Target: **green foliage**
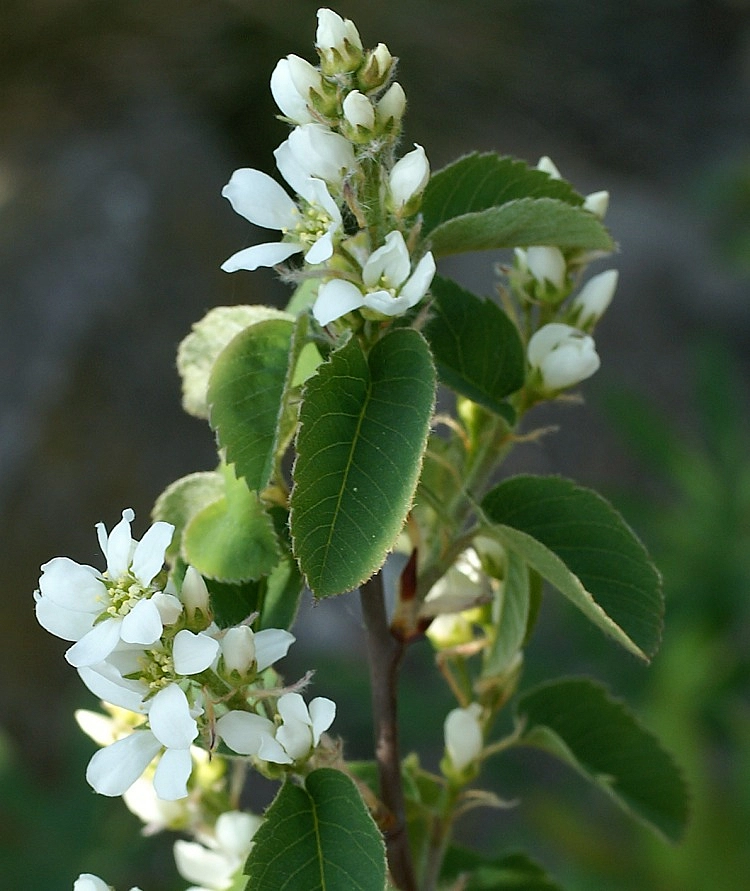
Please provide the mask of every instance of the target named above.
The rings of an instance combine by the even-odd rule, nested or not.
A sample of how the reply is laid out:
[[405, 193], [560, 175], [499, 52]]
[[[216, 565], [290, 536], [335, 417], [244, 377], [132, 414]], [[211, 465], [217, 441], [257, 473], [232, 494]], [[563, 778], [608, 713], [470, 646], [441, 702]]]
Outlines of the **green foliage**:
[[458, 887], [467, 891], [502, 891], [506, 889], [514, 891], [560, 891], [560, 886], [553, 882], [544, 870], [524, 854], [516, 853], [494, 858], [485, 858], [467, 849], [452, 845], [446, 853], [442, 877], [446, 881], [457, 883], [462, 882]]
[[339, 771], [322, 767], [307, 775], [303, 788], [288, 782], [283, 785], [276, 798], [265, 814], [265, 818], [255, 837], [255, 844], [245, 867], [249, 886], [256, 891], [341, 891], [383, 891], [386, 876], [385, 853], [382, 838], [352, 780]]
[[482, 509], [493, 524], [492, 531], [505, 546], [521, 555], [536, 571], [576, 605], [591, 621], [633, 653], [647, 659], [654, 654], [660, 639], [663, 605], [660, 577], [642, 544], [617, 512], [598, 494], [559, 477], [517, 476], [502, 483], [489, 492], [482, 501]]
[[516, 551], [509, 551], [507, 557], [504, 583], [496, 589], [492, 613], [493, 626], [496, 630], [484, 657], [483, 674], [488, 675], [500, 675], [510, 667], [522, 648], [528, 633], [531, 614], [531, 590], [528, 565]]
[[481, 300], [452, 281], [438, 276], [434, 280], [431, 288], [433, 296], [432, 313], [424, 332], [431, 346], [440, 380], [457, 392], [499, 414], [512, 423], [516, 415], [504, 398], [522, 387], [525, 376], [525, 353], [517, 329], [505, 313], [491, 300]]
[[542, 749], [567, 763], [610, 795], [621, 806], [670, 840], [677, 842], [684, 832], [688, 816], [688, 796], [681, 773], [653, 735], [645, 729], [623, 704], [611, 698], [602, 686], [588, 679], [564, 679], [543, 684], [523, 694], [517, 702], [517, 713], [525, 727], [521, 742]]
[[356, 587], [378, 570], [402, 527], [416, 487], [435, 397], [435, 373], [427, 344], [417, 331], [399, 328], [382, 337], [367, 356], [354, 337], [333, 354], [306, 386], [300, 419], [292, 499], [291, 527], [295, 554], [316, 598], [339, 594]]

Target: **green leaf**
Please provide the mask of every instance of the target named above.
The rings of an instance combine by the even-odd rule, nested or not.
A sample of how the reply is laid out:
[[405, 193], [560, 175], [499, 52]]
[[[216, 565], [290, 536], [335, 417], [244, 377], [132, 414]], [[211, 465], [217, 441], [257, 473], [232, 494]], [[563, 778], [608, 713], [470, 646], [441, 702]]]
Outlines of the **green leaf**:
[[660, 576], [642, 544], [616, 510], [596, 493], [559, 477], [516, 476], [503, 482], [486, 495], [480, 506], [493, 525], [492, 531], [506, 548], [516, 552], [544, 578], [575, 604], [590, 620], [633, 653], [647, 660], [654, 654], [659, 645], [663, 615], [663, 601]]
[[428, 241], [435, 257], [464, 252], [538, 245], [550, 245], [565, 249], [611, 252], [615, 245], [601, 221], [588, 211], [560, 200], [548, 198], [523, 198], [481, 211], [466, 214], [444, 221], [428, 234]]
[[245, 478], [250, 489], [260, 491], [266, 487], [273, 471], [280, 434], [279, 429], [284, 403], [284, 393], [289, 369], [290, 349], [294, 323], [285, 319], [272, 319], [252, 325], [235, 337], [216, 360], [211, 375], [208, 393], [211, 426], [216, 430], [219, 443], [226, 451], [227, 461], [235, 464], [238, 474]]
[[236, 478], [231, 465], [224, 470], [225, 492], [224, 496], [210, 504], [194, 516], [185, 528], [182, 540], [182, 555], [186, 562], [192, 565], [206, 578], [229, 583], [241, 583], [259, 578], [270, 573], [279, 561], [279, 551], [272, 521], [261, 504], [256, 493], [250, 491], [244, 481]]
[[180, 554], [183, 529], [196, 513], [224, 496], [224, 480], [220, 472], [213, 471], [193, 473], [178, 480], [168, 486], [157, 500], [152, 511], [152, 519], [169, 522], [175, 526], [175, 532], [167, 552], [167, 557], [172, 560]]
[[421, 208], [423, 219], [423, 232], [428, 233], [442, 223], [453, 218], [499, 206], [510, 201], [526, 198], [554, 198], [576, 206], [582, 205], [584, 200], [565, 180], [552, 178], [545, 172], [529, 167], [525, 162], [493, 153], [473, 153], [455, 161], [433, 175], [424, 192]]
[[339, 771], [329, 768], [322, 768], [309, 773], [303, 787], [286, 782], [267, 811], [263, 822], [254, 837], [254, 844], [245, 868], [249, 887], [256, 891], [382, 891], [386, 882], [385, 850], [381, 836], [352, 780]]
[[462, 395], [505, 417], [511, 424], [514, 420], [514, 411], [503, 399], [520, 388], [525, 381], [525, 352], [516, 327], [499, 307], [490, 300], [482, 300], [450, 280], [437, 276], [430, 287], [433, 295], [432, 313], [424, 332], [431, 346], [437, 370], [441, 381]]
[[611, 697], [604, 687], [588, 679], [561, 679], [541, 685], [522, 695], [517, 703], [517, 714], [528, 726], [521, 742], [526, 745], [538, 747], [561, 759], [605, 791], [625, 810], [671, 841], [678, 841], [685, 829], [689, 810], [688, 794], [681, 773], [653, 735], [645, 729], [623, 703]]
[[[208, 578], [206, 584], [209, 592], [211, 605], [214, 615], [214, 619], [219, 628], [227, 628], [240, 624], [250, 615], [260, 610], [265, 578], [243, 583], [224, 583]], [[256, 628], [262, 627], [257, 623]]]
[[185, 337], [178, 348], [177, 367], [182, 379], [183, 395], [183, 407], [186, 412], [202, 419], [208, 419], [209, 414], [206, 396], [211, 371], [218, 356], [234, 337], [249, 326], [268, 319], [292, 319], [290, 315], [272, 307], [256, 305], [218, 306], [212, 309], [197, 323], [193, 325], [191, 333]]
[[345, 592], [358, 586], [379, 569], [403, 525], [417, 484], [435, 398], [435, 373], [427, 343], [415, 329], [397, 329], [386, 334], [366, 356], [354, 337], [336, 351], [308, 382], [301, 411], [292, 497], [291, 529], [295, 554], [316, 598]]
[[512, 666], [525, 641], [530, 612], [530, 589], [528, 568], [524, 560], [514, 551], [508, 551], [507, 557], [504, 583], [498, 587], [493, 604], [492, 617], [496, 631], [494, 639], [485, 654], [482, 674], [486, 677], [500, 675]]
[[496, 858], [487, 858], [467, 849], [457, 846], [451, 846], [446, 853], [441, 874], [442, 881], [455, 883], [463, 876], [467, 876], [467, 883], [459, 886], [464, 891], [501, 891], [506, 888], [515, 891], [560, 891], [560, 887], [550, 879], [545, 871], [524, 854], [515, 853]]

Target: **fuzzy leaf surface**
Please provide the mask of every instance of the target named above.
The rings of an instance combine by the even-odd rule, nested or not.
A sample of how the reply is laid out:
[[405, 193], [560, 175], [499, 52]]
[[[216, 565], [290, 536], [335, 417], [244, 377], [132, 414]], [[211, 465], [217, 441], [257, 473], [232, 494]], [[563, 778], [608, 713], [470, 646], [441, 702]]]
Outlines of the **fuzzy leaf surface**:
[[655, 653], [660, 641], [663, 613], [663, 599], [660, 576], [643, 545], [617, 511], [598, 494], [560, 477], [521, 476], [508, 479], [487, 493], [480, 506], [494, 526], [492, 531], [508, 549], [515, 551], [545, 579], [569, 599], [595, 624], [633, 653], [647, 660]]
[[265, 818], [254, 838], [254, 845], [245, 868], [249, 887], [259, 891], [383, 891], [386, 881], [385, 851], [381, 836], [352, 780], [339, 771], [329, 768], [322, 768], [309, 773], [303, 787], [286, 782], [265, 814]]
[[688, 794], [681, 772], [653, 734], [645, 728], [623, 703], [613, 698], [603, 686], [587, 678], [568, 678], [540, 685], [525, 693], [518, 700], [517, 715], [526, 722], [527, 729], [520, 743], [542, 749], [568, 764], [607, 793], [626, 811], [671, 841], [678, 841], [685, 830], [689, 809]]
[[319, 598], [343, 593], [357, 587], [379, 569], [402, 527], [417, 485], [435, 397], [436, 376], [428, 345], [422, 336], [412, 328], [389, 331], [366, 356], [354, 337], [330, 357], [307, 382], [301, 411], [292, 497], [291, 529], [295, 555], [313, 593]]

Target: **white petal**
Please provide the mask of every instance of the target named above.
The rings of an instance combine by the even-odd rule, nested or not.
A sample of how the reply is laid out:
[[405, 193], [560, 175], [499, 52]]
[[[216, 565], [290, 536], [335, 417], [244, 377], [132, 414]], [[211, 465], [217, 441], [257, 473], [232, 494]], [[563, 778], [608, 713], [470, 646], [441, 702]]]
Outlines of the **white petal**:
[[108, 595], [99, 573], [92, 567], [79, 564], [66, 557], [57, 557], [41, 566], [42, 572], [39, 583], [41, 594], [57, 605], [72, 610], [97, 614], [105, 608], [108, 602]]
[[199, 843], [182, 840], [177, 840], [174, 844], [173, 852], [177, 869], [182, 878], [188, 881], [196, 883], [204, 888], [220, 888], [229, 887], [229, 881], [234, 871], [234, 864], [229, 862], [228, 858], [220, 852], [210, 850]]
[[81, 874], [75, 881], [73, 887], [73, 891], [110, 891], [110, 886], [105, 883], [102, 879], [92, 874]]
[[249, 168], [241, 168], [233, 173], [228, 184], [222, 189], [222, 195], [228, 199], [236, 212], [253, 223], [264, 228], [280, 230], [293, 227], [297, 219], [297, 209], [294, 202], [279, 183], [263, 172]]
[[308, 200], [309, 187], [307, 183], [312, 178], [307, 167], [302, 165], [292, 150], [289, 139], [280, 144], [273, 152], [277, 168], [282, 176], [295, 192]]
[[430, 251], [418, 262], [417, 266], [407, 282], [401, 289], [399, 296], [406, 298], [408, 308], [410, 308], [418, 303], [428, 290], [435, 274], [436, 266], [434, 258]]
[[65, 657], [68, 663], [76, 667], [90, 666], [103, 661], [109, 656], [120, 641], [121, 619], [110, 618], [93, 626], [85, 635], [66, 652]]
[[449, 713], [444, 722], [444, 733], [446, 748], [453, 764], [457, 770], [462, 770], [482, 754], [483, 738], [479, 717], [481, 713], [481, 707], [475, 702], [465, 708], [456, 708]]
[[76, 641], [83, 637], [92, 627], [94, 619], [94, 613], [76, 611], [62, 608], [36, 591], [35, 595], [35, 611], [37, 619], [42, 627], [49, 632], [62, 639], [70, 641]]
[[[132, 509], [127, 509], [122, 512], [122, 520], [113, 528], [106, 541], [106, 551], [103, 547], [107, 561], [107, 571], [110, 579], [116, 579], [125, 574], [129, 568], [135, 543], [132, 538], [130, 524], [134, 518], [134, 513]], [[104, 525], [98, 524], [97, 529], [102, 530]]]
[[296, 721], [311, 725], [311, 721], [308, 709], [301, 694], [297, 693], [287, 693], [280, 697], [277, 704], [278, 713], [284, 721]]
[[415, 149], [405, 155], [395, 163], [389, 176], [389, 187], [395, 208], [402, 208], [410, 199], [424, 190], [429, 179], [430, 173], [429, 163], [422, 145], [415, 144]]
[[563, 323], [548, 323], [535, 332], [528, 343], [527, 354], [530, 365], [538, 367], [547, 354], [568, 338], [578, 333], [577, 329]]
[[351, 143], [343, 136], [334, 132], [322, 124], [312, 123], [297, 127], [290, 133], [288, 141], [294, 159], [306, 175], [322, 179], [339, 188], [349, 170], [355, 167], [354, 151]]
[[[313, 746], [312, 728], [306, 723], [294, 720], [289, 720], [279, 727], [276, 734], [276, 739], [288, 754], [293, 761], [302, 759], [310, 752]], [[273, 760], [268, 757], [264, 760]], [[262, 752], [260, 757], [265, 757]]]
[[271, 736], [265, 736], [261, 738], [259, 750], [257, 754], [260, 759], [273, 763], [280, 764], [291, 764], [295, 759], [289, 754], [278, 740]]
[[364, 305], [364, 298], [360, 290], [353, 283], [339, 279], [332, 279], [321, 286], [315, 303], [313, 307], [313, 314], [318, 323], [323, 326]]
[[227, 811], [218, 816], [215, 826], [215, 833], [218, 844], [226, 851], [244, 859], [249, 849], [253, 838], [262, 821], [260, 817], [253, 814], [236, 811]]
[[333, 253], [333, 234], [331, 229], [317, 240], [305, 255], [305, 261], [311, 265], [315, 265], [323, 262], [329, 259]]
[[273, 242], [271, 243], [264, 243], [246, 248], [234, 254], [221, 265], [221, 269], [226, 272], [234, 272], [240, 270], [253, 271], [260, 267], [272, 267], [282, 262], [294, 254], [303, 251], [302, 245], [295, 242]]
[[118, 796], [123, 794], [143, 773], [151, 761], [161, 749], [161, 745], [152, 732], [145, 730], [136, 730], [128, 736], [95, 753], [88, 764], [86, 778], [90, 785], [99, 793], [106, 796]]
[[186, 695], [177, 684], [170, 684], [157, 693], [153, 699], [149, 711], [149, 724], [153, 733], [161, 743], [169, 748], [182, 749], [188, 749], [198, 732], [197, 723], [190, 713], [190, 708]]
[[120, 635], [123, 641], [134, 644], [147, 645], [155, 643], [161, 636], [163, 628], [160, 612], [151, 599], [139, 600], [122, 621]]
[[187, 785], [192, 769], [192, 757], [189, 749], [172, 749], [168, 748], [162, 755], [157, 766], [153, 780], [154, 789], [158, 798], [167, 801], [174, 801], [186, 797], [188, 793]]
[[270, 86], [272, 95], [280, 111], [288, 118], [298, 124], [312, 122], [314, 119], [307, 106], [306, 99], [299, 90], [292, 75], [292, 65], [289, 58], [279, 60], [271, 75]]
[[144, 698], [148, 691], [145, 684], [134, 679], [124, 678], [118, 670], [107, 662], [103, 662], [93, 667], [82, 667], [78, 669], [79, 676], [87, 688], [100, 699], [112, 704], [137, 713], [146, 713], [147, 707], [144, 703]]
[[175, 637], [173, 647], [173, 656], [174, 668], [177, 674], [184, 675], [196, 674], [205, 670], [214, 662], [219, 652], [219, 642], [203, 633], [194, 633], [184, 628]]
[[255, 653], [258, 671], [262, 671], [286, 655], [290, 647], [296, 640], [294, 635], [284, 629], [265, 629], [257, 632], [254, 636]]
[[264, 738], [269, 738], [273, 741], [274, 725], [269, 719], [262, 716], [241, 711], [232, 711], [219, 718], [216, 724], [218, 734], [230, 748], [238, 754], [251, 755], [257, 754]]
[[132, 571], [135, 576], [144, 586], [148, 586], [162, 568], [165, 558], [165, 553], [172, 539], [175, 527], [171, 524], [160, 521], [153, 524], [147, 531], [140, 542], [136, 545], [132, 560]]
[[390, 316], [396, 316], [405, 313], [410, 307], [409, 299], [402, 295], [395, 297], [391, 296], [389, 291], [380, 290], [371, 292], [364, 296], [363, 301], [363, 305], [383, 315]]
[[362, 270], [362, 277], [366, 287], [376, 287], [385, 282], [388, 287], [398, 288], [406, 281], [411, 269], [411, 263], [409, 253], [402, 234], [398, 230], [390, 232], [386, 237], [384, 244], [372, 253]]
[[335, 717], [336, 711], [336, 704], [331, 700], [324, 697], [316, 697], [309, 703], [309, 714], [312, 721], [313, 745], [317, 745], [323, 732], [329, 729]]
[[183, 612], [183, 603], [175, 595], [163, 592], [156, 592], [150, 599], [158, 611], [160, 617], [163, 625], [170, 625], [175, 623]]
[[526, 251], [526, 261], [529, 270], [537, 281], [541, 284], [547, 281], [557, 288], [562, 288], [565, 282], [566, 272], [566, 261], [559, 248], [550, 246], [531, 246]]

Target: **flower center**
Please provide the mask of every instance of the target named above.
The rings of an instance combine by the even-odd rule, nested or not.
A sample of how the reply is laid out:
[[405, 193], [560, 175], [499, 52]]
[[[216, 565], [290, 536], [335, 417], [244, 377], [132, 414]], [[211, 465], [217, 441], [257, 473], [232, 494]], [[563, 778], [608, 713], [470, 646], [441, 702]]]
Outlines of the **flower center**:
[[103, 580], [107, 588], [109, 597], [109, 604], [105, 610], [105, 615], [117, 618], [123, 618], [129, 613], [138, 601], [149, 598], [154, 590], [151, 586], [144, 586], [130, 574], [126, 574], [115, 580]]
[[294, 230], [294, 236], [300, 243], [308, 247], [314, 245], [327, 231], [333, 219], [321, 208], [315, 205], [308, 205], [298, 213], [300, 218]]
[[154, 648], [143, 652], [138, 661], [141, 671], [139, 679], [149, 687], [149, 695], [153, 695], [174, 681], [175, 675], [173, 658], [171, 654], [161, 649]]

